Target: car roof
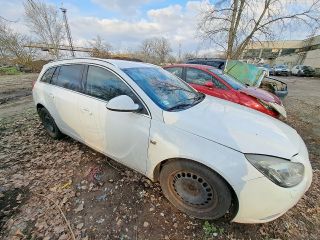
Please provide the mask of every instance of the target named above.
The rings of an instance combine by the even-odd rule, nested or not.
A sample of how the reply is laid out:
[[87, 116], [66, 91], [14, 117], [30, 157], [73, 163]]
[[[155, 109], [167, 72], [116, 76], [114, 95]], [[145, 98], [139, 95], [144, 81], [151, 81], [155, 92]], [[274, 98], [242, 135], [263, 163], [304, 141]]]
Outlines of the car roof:
[[207, 65], [197, 64], [192, 64], [184, 63], [182, 64], [176, 64], [168, 65], [164, 66], [164, 68], [177, 67], [190, 67], [199, 69], [204, 70], [208, 70], [212, 71], [217, 74], [221, 74], [222, 72], [221, 70], [211, 66]]
[[159, 67], [157, 66], [152, 64], [141, 62], [130, 61], [126, 60], [110, 59], [95, 58], [89, 57], [84, 57], [80, 58], [74, 58], [60, 59], [53, 61], [52, 61], [45, 65], [52, 66], [65, 64], [76, 63], [92, 63], [103, 62], [114, 66], [120, 69], [130, 68], [147, 67]]
[[190, 59], [186, 60], [191, 62], [192, 61], [213, 61], [226, 62], [226, 59], [218, 58], [192, 58]]

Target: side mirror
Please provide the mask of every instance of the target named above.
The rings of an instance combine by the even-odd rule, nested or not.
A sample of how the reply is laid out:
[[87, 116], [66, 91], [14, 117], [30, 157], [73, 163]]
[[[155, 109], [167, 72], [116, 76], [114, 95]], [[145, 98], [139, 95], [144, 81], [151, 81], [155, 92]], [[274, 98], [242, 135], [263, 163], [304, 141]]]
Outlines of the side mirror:
[[204, 86], [209, 88], [213, 88], [214, 86], [214, 84], [212, 82], [208, 81], [204, 83]]
[[113, 98], [107, 103], [106, 108], [111, 111], [126, 112], [133, 112], [138, 111], [141, 107], [137, 104], [135, 104], [131, 98], [129, 96], [125, 95], [121, 95], [114, 98]]

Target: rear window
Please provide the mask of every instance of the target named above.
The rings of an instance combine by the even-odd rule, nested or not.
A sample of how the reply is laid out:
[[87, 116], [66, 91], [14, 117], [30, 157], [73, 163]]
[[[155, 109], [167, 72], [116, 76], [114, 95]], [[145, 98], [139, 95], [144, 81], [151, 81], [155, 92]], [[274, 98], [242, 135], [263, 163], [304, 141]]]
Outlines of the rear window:
[[84, 67], [84, 65], [77, 64], [75, 65], [64, 65], [60, 67], [59, 73], [57, 77], [53, 77], [52, 80], [52, 84], [62, 87], [72, 90], [76, 91], [80, 91], [81, 89], [81, 84], [82, 74]]
[[223, 68], [224, 64], [224, 62], [220, 61], [210, 61], [206, 63], [208, 64], [206, 65], [214, 66], [212, 67], [221, 68], [219, 69]]
[[50, 83], [51, 79], [56, 68], [54, 67], [49, 69], [43, 74], [43, 75], [40, 81], [43, 82]]

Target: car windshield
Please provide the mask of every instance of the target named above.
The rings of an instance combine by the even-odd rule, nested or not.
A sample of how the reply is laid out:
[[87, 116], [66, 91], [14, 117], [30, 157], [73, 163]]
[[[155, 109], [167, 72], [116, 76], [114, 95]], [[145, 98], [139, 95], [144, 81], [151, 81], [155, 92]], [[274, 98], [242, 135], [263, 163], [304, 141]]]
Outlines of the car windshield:
[[204, 99], [205, 95], [196, 91], [177, 77], [174, 75], [160, 68], [152, 67], [140, 67], [138, 68], [126, 68], [122, 69], [151, 99], [154, 102], [162, 109], [168, 111], [173, 111], [182, 110], [191, 107]]
[[285, 65], [277, 65], [276, 68], [287, 68], [287, 66]]
[[210, 69], [211, 72], [217, 75], [231, 86], [233, 89], [238, 90], [245, 88], [247, 87], [243, 84], [239, 82], [233, 77], [216, 69]]

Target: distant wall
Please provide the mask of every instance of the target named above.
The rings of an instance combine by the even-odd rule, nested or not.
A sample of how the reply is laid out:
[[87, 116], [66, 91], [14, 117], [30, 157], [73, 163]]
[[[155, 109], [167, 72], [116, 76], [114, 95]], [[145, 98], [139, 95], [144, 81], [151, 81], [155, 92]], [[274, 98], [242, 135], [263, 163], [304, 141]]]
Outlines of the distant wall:
[[298, 54], [294, 53], [293, 54], [287, 55], [282, 56], [278, 57], [272, 61], [272, 65], [277, 64], [284, 64], [288, 66], [290, 68], [291, 68], [296, 65], [298, 64], [300, 57]]
[[320, 49], [315, 49], [317, 50], [308, 51], [307, 54], [306, 58], [303, 64], [308, 65], [314, 68], [320, 68]]

